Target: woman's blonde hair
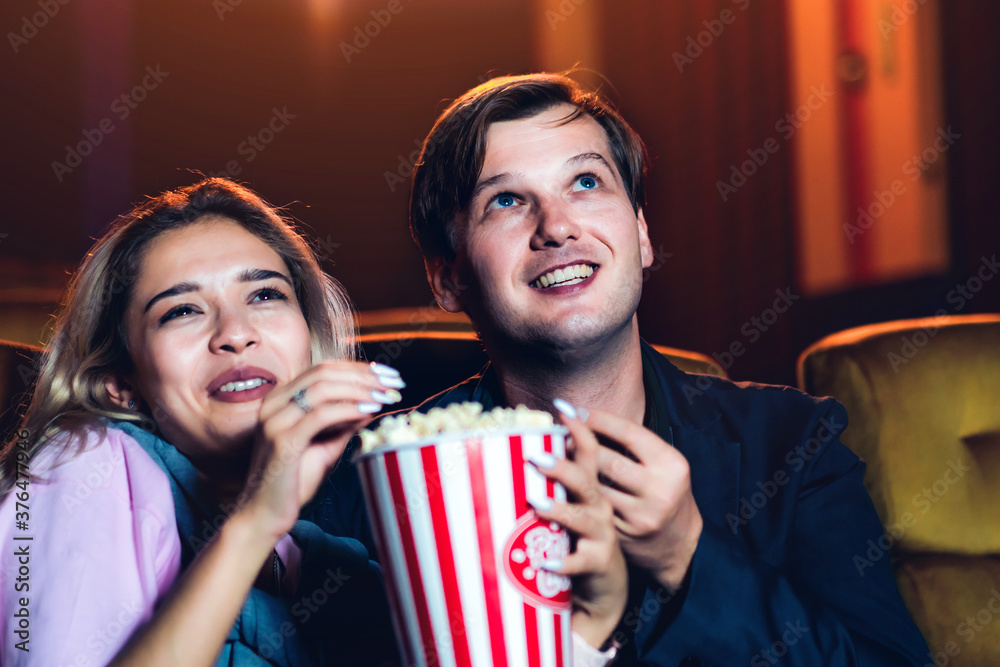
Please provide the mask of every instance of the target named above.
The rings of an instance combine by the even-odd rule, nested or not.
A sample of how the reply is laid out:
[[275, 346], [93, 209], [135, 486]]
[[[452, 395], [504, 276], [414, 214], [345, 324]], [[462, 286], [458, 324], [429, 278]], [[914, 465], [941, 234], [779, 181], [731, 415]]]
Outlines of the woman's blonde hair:
[[[343, 287], [321, 270], [313, 250], [287, 219], [250, 189], [227, 179], [208, 178], [192, 185], [159, 194], [117, 219], [89, 253], [71, 280], [67, 296], [57, 316], [53, 334], [45, 350], [40, 372], [20, 432], [29, 431], [28, 458], [58, 432], [79, 430], [83, 426], [101, 426], [103, 418], [129, 420], [154, 430], [153, 415], [119, 407], [111, 401], [106, 385], [110, 378], [129, 372], [132, 366], [124, 316], [150, 242], [165, 232], [176, 230], [211, 217], [228, 218], [264, 242], [282, 257], [290, 273], [298, 300], [310, 331], [313, 360], [355, 358], [353, 309]], [[16, 438], [0, 450], [0, 502], [4, 499], [16, 480]]]

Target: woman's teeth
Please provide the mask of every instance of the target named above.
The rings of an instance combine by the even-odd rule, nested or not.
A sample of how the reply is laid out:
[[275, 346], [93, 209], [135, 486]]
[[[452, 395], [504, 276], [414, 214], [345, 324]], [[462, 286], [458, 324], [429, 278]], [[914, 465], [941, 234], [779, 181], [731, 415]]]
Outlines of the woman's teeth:
[[250, 380], [231, 382], [224, 385], [218, 390], [221, 392], [234, 392], [250, 390], [265, 384], [265, 380], [259, 378], [249, 379]]
[[542, 276], [532, 283], [532, 286], [542, 288], [559, 285], [569, 285], [576, 284], [589, 277], [595, 272], [592, 266], [584, 264], [580, 264], [562, 268], [546, 274]]

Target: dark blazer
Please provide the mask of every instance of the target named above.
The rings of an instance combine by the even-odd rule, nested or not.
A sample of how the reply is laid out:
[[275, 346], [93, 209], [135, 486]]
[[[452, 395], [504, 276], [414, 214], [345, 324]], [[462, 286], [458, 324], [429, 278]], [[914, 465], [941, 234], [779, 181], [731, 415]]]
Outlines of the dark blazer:
[[[643, 343], [644, 380], [660, 417], [655, 431], [684, 454], [690, 464], [693, 493], [705, 523], [685, 587], [674, 596], [654, 583], [644, 572], [631, 568], [633, 594], [616, 637], [623, 646], [618, 664], [750, 666], [785, 665], [923, 665], [928, 647], [901, 602], [890, 565], [882, 526], [862, 482], [866, 465], [837, 439], [848, 422], [844, 407], [831, 398], [817, 399], [791, 388], [745, 383], [683, 373]], [[424, 402], [418, 410], [469, 400], [482, 402], [487, 410], [502, 400], [495, 374], [488, 367], [481, 374]]]

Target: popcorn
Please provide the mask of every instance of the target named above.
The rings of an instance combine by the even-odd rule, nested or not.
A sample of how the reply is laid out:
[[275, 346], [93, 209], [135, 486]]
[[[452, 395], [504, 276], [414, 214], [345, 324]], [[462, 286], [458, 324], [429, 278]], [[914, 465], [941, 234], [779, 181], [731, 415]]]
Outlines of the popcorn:
[[361, 453], [366, 453], [381, 445], [398, 445], [417, 442], [434, 435], [470, 430], [493, 430], [532, 427], [551, 427], [554, 423], [552, 416], [547, 412], [532, 410], [523, 405], [513, 408], [497, 407], [488, 412], [483, 412], [483, 406], [477, 402], [453, 403], [445, 408], [435, 407], [426, 413], [414, 412], [403, 415], [391, 415], [382, 419], [375, 430], [361, 430]]

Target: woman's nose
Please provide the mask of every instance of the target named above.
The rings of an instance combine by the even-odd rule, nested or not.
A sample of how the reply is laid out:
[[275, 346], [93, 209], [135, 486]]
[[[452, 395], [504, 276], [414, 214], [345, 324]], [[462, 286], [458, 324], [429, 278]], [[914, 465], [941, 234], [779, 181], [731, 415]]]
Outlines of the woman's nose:
[[249, 347], [255, 345], [259, 342], [255, 328], [245, 313], [227, 309], [217, 312], [215, 331], [210, 344], [213, 352], [222, 352], [241, 353]]

